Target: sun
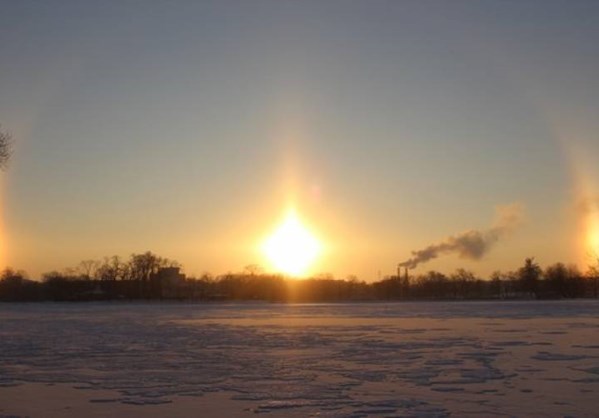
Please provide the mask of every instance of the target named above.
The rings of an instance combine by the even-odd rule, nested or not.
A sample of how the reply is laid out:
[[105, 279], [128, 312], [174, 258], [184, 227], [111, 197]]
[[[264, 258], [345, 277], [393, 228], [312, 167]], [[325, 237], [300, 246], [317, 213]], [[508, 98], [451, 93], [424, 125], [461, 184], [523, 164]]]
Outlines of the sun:
[[262, 250], [275, 270], [279, 272], [293, 276], [301, 276], [306, 274], [311, 266], [319, 255], [322, 247], [320, 243], [301, 222], [294, 211], [290, 210], [283, 222], [263, 243]]

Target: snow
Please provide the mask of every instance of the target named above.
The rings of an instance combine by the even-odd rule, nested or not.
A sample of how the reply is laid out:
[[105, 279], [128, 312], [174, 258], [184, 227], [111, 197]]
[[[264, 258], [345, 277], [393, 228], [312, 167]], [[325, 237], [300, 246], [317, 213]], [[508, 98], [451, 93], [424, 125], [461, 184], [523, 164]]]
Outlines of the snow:
[[247, 417], [265, 415], [269, 417], [340, 417], [557, 416], [596, 417], [596, 397], [599, 392], [599, 301], [447, 302], [279, 305], [273, 304], [138, 304], [116, 303], [49, 304], [0, 304], [0, 417], [157, 416]]

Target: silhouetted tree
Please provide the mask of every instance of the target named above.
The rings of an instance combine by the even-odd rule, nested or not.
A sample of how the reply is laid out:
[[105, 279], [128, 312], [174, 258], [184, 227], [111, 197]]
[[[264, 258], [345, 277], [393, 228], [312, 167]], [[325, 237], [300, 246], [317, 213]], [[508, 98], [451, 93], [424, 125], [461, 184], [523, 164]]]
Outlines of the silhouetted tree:
[[119, 279], [123, 279], [126, 277], [126, 273], [127, 267], [121, 260], [117, 255], [112, 257], [106, 257], [98, 266], [95, 271], [95, 278], [102, 281], [115, 281]]
[[566, 292], [567, 270], [565, 265], [561, 263], [556, 263], [556, 264], [546, 267], [544, 275], [547, 282], [547, 287], [550, 293], [550, 296], [566, 297]]
[[421, 275], [417, 277], [413, 286], [411, 286], [411, 294], [416, 297], [425, 298], [444, 299], [452, 297], [452, 291], [449, 279], [442, 273], [435, 271], [430, 271], [424, 275]]
[[577, 266], [572, 264], [568, 266], [567, 271], [567, 293], [566, 297], [574, 298], [583, 297], [585, 294], [585, 284], [583, 275], [580, 271]]
[[550, 296], [555, 296], [563, 298], [574, 298], [583, 296], [585, 292], [582, 276], [575, 266], [566, 267], [563, 263], [557, 263], [545, 269], [545, 276], [546, 282]]
[[257, 264], [249, 264], [244, 267], [243, 272], [245, 274], [253, 276], [260, 274], [262, 272], [262, 268]]
[[594, 298], [598, 298], [599, 296], [599, 270], [596, 268], [591, 268], [588, 273], [588, 277], [590, 277], [591, 283], [590, 290], [591, 288], [591, 293]]
[[590, 282], [590, 292], [594, 298], [599, 298], [599, 256], [596, 259], [596, 264], [589, 266], [586, 275], [587, 278]]
[[506, 279], [505, 274], [500, 271], [494, 271], [490, 277], [491, 281], [489, 290], [492, 297], [501, 298], [505, 298], [505, 290], [504, 288]]
[[41, 296], [39, 283], [33, 281], [28, 279], [26, 273], [22, 271], [16, 271], [10, 268], [6, 268], [0, 275], [0, 300], [9, 301], [27, 301], [40, 300]]
[[78, 271], [80, 272], [81, 277], [85, 279], [90, 280], [95, 277], [97, 269], [99, 268], [100, 264], [97, 260], [93, 260], [85, 260], [81, 261], [78, 267]]
[[468, 298], [473, 296], [474, 286], [476, 279], [473, 273], [462, 268], [460, 268], [453, 274], [450, 277], [451, 282], [453, 290], [454, 298]]
[[448, 299], [519, 298], [525, 292], [531, 297], [541, 298], [546, 297], [574, 298], [585, 296], [599, 296], [599, 259], [583, 277], [576, 267], [559, 263], [549, 266], [542, 276], [542, 270], [533, 258], [527, 258], [523, 266], [515, 272], [494, 272], [488, 280], [478, 279], [470, 270], [458, 269], [449, 277], [435, 270], [415, 277], [390, 276], [373, 283], [359, 282], [356, 276], [349, 276], [344, 280], [336, 280], [332, 274], [321, 274], [309, 279], [299, 280], [263, 273], [256, 264], [247, 266], [239, 273], [230, 273], [216, 277], [206, 274], [197, 279], [187, 278], [180, 272], [178, 263], [148, 252], [140, 254], [132, 254], [129, 260], [123, 262], [117, 255], [100, 261], [84, 260], [77, 267], [44, 274], [42, 282], [28, 280], [24, 273], [8, 269], [0, 273], [0, 301], [31, 301], [38, 300], [79, 301], [127, 298], [213, 300], [258, 300], [278, 302], [324, 302], [365, 300]]
[[518, 270], [518, 276], [521, 286], [522, 290], [527, 293], [531, 296], [536, 298], [538, 293], [538, 283], [541, 276], [542, 271], [538, 264], [534, 262], [534, 258], [525, 258], [525, 265]]
[[75, 299], [73, 286], [68, 283], [71, 278], [57, 271], [54, 271], [43, 274], [44, 289], [48, 298], [55, 301], [62, 301], [71, 300]]
[[158, 273], [159, 269], [167, 267], [176, 267], [180, 266], [177, 262], [164, 258], [158, 256], [149, 251], [141, 254], [132, 254], [128, 263], [127, 271], [128, 277], [131, 280], [137, 282], [137, 297], [149, 297], [152, 292], [151, 287], [149, 283], [152, 276]]
[[399, 277], [395, 276], [391, 276], [384, 279], [374, 284], [374, 288], [377, 298], [381, 299], [385, 299], [394, 300], [401, 299], [403, 295], [402, 286], [402, 281]]

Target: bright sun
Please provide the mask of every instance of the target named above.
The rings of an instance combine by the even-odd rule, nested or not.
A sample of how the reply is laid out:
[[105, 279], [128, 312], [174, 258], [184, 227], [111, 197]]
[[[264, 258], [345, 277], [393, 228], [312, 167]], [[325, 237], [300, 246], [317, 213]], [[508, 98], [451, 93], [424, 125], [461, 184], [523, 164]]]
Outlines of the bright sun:
[[262, 249], [272, 265], [277, 271], [294, 276], [300, 276], [306, 274], [309, 268], [321, 252], [321, 246], [319, 242], [300, 221], [292, 209], [283, 222], [264, 243]]

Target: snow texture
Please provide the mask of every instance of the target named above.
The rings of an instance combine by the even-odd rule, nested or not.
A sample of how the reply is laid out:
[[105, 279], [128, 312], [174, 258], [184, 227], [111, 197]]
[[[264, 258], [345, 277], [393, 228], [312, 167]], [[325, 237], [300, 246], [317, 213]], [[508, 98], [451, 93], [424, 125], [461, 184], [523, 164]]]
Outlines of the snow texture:
[[[61, 304], [0, 304], [0, 418], [27, 416], [27, 406], [12, 402], [5, 395], [34, 384], [64, 385], [84, 395], [90, 408], [102, 408], [117, 417], [121, 407], [172, 408], [173, 416], [197, 416], [197, 410], [177, 410], [184, 400], [197, 403], [199, 409], [215, 400], [218, 393], [228, 395], [225, 401], [240, 417], [265, 414], [271, 417], [353, 417], [546, 416], [596, 417], [595, 400], [599, 392], [599, 303], [592, 301], [568, 302], [470, 302], [276, 305], [270, 304], [133, 304], [117, 303]], [[45, 397], [31, 400], [43, 406]]]

